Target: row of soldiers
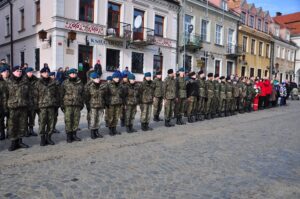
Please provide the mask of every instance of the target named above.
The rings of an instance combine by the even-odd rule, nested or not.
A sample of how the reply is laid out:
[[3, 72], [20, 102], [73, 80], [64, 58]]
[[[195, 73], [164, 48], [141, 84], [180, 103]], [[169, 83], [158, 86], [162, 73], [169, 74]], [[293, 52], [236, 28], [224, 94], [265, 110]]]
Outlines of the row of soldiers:
[[12, 68], [11, 76], [7, 75], [9, 69], [1, 68], [0, 90], [1, 126], [1, 136], [4, 135], [4, 118], [7, 117], [7, 134], [11, 141], [9, 151], [30, 147], [23, 142], [22, 138], [28, 134], [33, 135], [34, 115], [38, 113], [39, 133], [41, 137], [40, 146], [55, 145], [51, 138], [55, 131], [59, 107], [64, 112], [65, 128], [68, 143], [75, 141], [81, 141], [77, 134], [82, 109], [86, 106], [88, 112], [87, 117], [88, 125], [92, 139], [104, 137], [99, 131], [103, 118], [109, 130], [109, 134], [113, 136], [121, 133], [117, 129], [118, 120], [121, 119], [121, 126], [125, 126], [128, 133], [137, 132], [133, 127], [138, 105], [141, 111], [140, 119], [142, 131], [149, 131], [153, 129], [149, 126], [153, 108], [153, 120], [157, 122], [162, 121], [160, 114], [164, 103], [164, 118], [166, 127], [174, 127], [172, 120], [175, 116], [177, 125], [184, 125], [183, 117], [187, 116], [189, 123], [201, 120], [232, 115], [236, 111], [243, 112], [252, 110], [251, 106], [255, 93], [251, 80], [246, 78], [240, 78], [237, 82], [228, 77], [220, 76], [209, 73], [206, 78], [203, 70], [198, 73], [192, 72], [186, 76], [183, 68], [179, 69], [177, 76], [172, 69], [168, 69], [168, 75], [163, 82], [161, 72], [158, 72], [153, 80], [150, 72], [145, 73], [143, 82], [137, 82], [134, 73], [123, 77], [116, 72], [105, 82], [101, 82], [100, 77], [97, 72], [90, 72], [88, 84], [84, 85], [78, 77], [76, 69], [69, 69], [68, 78], [61, 86], [53, 77], [48, 68], [43, 68], [40, 72], [40, 78], [36, 78], [32, 73], [33, 69], [28, 67], [25, 72], [18, 66]]

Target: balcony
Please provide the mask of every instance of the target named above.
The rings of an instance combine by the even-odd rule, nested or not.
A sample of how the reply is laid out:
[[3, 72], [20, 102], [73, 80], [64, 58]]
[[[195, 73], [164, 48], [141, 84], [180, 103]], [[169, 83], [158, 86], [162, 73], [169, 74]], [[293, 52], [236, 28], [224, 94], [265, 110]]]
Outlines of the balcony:
[[242, 47], [237, 45], [228, 44], [227, 46], [226, 44], [226, 56], [230, 58], [237, 58], [237, 57], [242, 55], [243, 54]]
[[119, 22], [115, 24], [109, 24], [107, 25], [107, 29], [105, 39], [111, 41], [127, 41], [131, 39], [131, 25], [126, 23], [120, 22]]
[[199, 50], [203, 47], [202, 45], [202, 41], [200, 35], [193, 34], [189, 34], [187, 32], [184, 36], [184, 33], [181, 39], [182, 42], [181, 51], [184, 51], [184, 49], [191, 52], [195, 52]]
[[140, 27], [142, 28], [134, 28], [133, 31], [133, 36], [131, 44], [138, 46], [142, 46], [153, 45], [155, 40], [154, 33], [154, 31], [155, 30], [144, 27]]

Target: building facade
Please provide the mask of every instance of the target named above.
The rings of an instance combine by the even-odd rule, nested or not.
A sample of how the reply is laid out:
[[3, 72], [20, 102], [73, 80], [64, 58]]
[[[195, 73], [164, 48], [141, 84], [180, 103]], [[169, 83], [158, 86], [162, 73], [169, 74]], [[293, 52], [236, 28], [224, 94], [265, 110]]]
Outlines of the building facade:
[[237, 30], [239, 18], [238, 14], [234, 13], [228, 9], [226, 1], [218, 0], [212, 0], [208, 1], [200, 0], [187, 0], [182, 2], [182, 10], [180, 14], [179, 27], [178, 31], [180, 35], [178, 40], [179, 42], [178, 65], [186, 67], [186, 71], [194, 70], [195, 71], [202, 70], [208, 73], [212, 72], [213, 73], [226, 76], [229, 75], [236, 74], [236, 66], [238, 57], [240, 52], [237, 43]]
[[256, 76], [261, 77], [269, 77], [271, 68], [271, 50], [272, 38], [269, 32], [269, 26], [272, 22], [272, 18], [270, 16], [268, 11], [263, 11], [262, 8], [256, 8], [254, 4], [248, 4], [246, 0], [229, 0], [228, 3], [229, 7], [241, 15], [241, 22], [239, 26], [238, 45], [242, 46], [243, 55], [238, 61], [237, 74], [240, 76], [245, 76], [252, 77]]
[[[103, 72], [103, 78], [105, 78], [118, 68], [122, 71], [127, 65], [129, 70], [137, 75], [138, 80], [142, 80], [143, 72], [152, 72], [161, 71], [165, 77], [168, 68], [175, 68], [176, 64], [177, 34], [177, 15], [179, 8], [178, 2], [174, 0], [55, 0], [17, 0], [13, 2], [13, 26], [14, 64], [20, 64], [27, 63], [38, 70], [42, 67], [43, 63], [48, 63], [52, 71], [56, 70], [60, 67], [73, 67], [81, 70], [85, 65], [93, 66], [99, 59], [101, 63]], [[0, 17], [6, 28], [4, 31], [0, 31], [0, 57], [4, 57], [10, 62], [11, 57], [10, 53], [10, 34], [9, 29], [10, 23], [9, 4], [5, 3], [0, 7]]]

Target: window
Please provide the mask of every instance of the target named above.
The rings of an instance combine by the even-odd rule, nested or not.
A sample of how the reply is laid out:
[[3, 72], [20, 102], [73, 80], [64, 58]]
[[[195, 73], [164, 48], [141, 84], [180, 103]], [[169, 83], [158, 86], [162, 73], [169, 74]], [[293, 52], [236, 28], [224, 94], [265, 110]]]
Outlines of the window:
[[155, 36], [163, 37], [164, 27], [164, 17], [157, 15], [155, 15]]
[[232, 75], [233, 67], [233, 62], [227, 62], [227, 76]]
[[245, 77], [245, 75], [246, 67], [244, 66], [242, 66], [241, 71], [241, 77]]
[[10, 34], [10, 18], [8, 15], [6, 18], [6, 36], [9, 36]]
[[265, 22], [265, 32], [268, 33], [269, 27], [268, 29], [268, 24], [269, 23]]
[[223, 27], [219, 25], [216, 25], [216, 32], [215, 37], [216, 35], [215, 43], [219, 45], [222, 45], [223, 41], [222, 40], [222, 29]]
[[215, 60], [215, 74], [220, 74], [220, 60]]
[[25, 22], [24, 9], [21, 9], [20, 12], [20, 28], [21, 32], [23, 30], [25, 30]]
[[243, 47], [243, 52], [247, 52], [247, 44], [248, 40], [247, 42], [248, 38], [244, 36], [243, 37], [243, 42], [242, 49]]
[[25, 62], [25, 55], [24, 51], [21, 51], [20, 54], [20, 60], [21, 66], [23, 66]]
[[79, 13], [79, 19], [80, 21], [93, 22], [94, 20], [94, 0], [80, 0]]
[[282, 83], [283, 74], [281, 72], [280, 75], [280, 82]]
[[210, 23], [206, 20], [202, 20], [201, 23], [201, 40], [204, 41], [208, 41], [208, 23]]
[[263, 53], [263, 42], [259, 42], [259, 56], [263, 56], [262, 51]]
[[280, 58], [280, 48], [281, 47], [277, 46], [277, 58]]
[[35, 70], [38, 71], [40, 70], [40, 49], [38, 48], [36, 49], [35, 50]]
[[233, 29], [229, 29], [228, 32], [228, 50], [230, 50], [230, 52], [234, 52], [235, 49], [234, 48], [233, 39], [234, 41], [234, 30]]
[[264, 76], [267, 77], [268, 77], [268, 70], [265, 70]]
[[113, 3], [109, 2], [108, 5], [108, 14], [107, 25], [108, 31], [107, 33], [111, 35], [114, 35], [118, 37], [120, 34], [120, 5]]
[[291, 52], [291, 57], [290, 61], [294, 61], [294, 51]]
[[261, 32], [262, 28], [262, 23], [261, 19], [258, 19], [258, 30], [260, 30]]
[[287, 53], [287, 60], [290, 60], [290, 56], [291, 56], [290, 50], [288, 50]]
[[36, 1], [35, 3], [36, 9], [36, 24], [40, 23], [40, 1]]
[[192, 25], [193, 17], [194, 16], [186, 15], [185, 16], [185, 32], [188, 33], [188, 29], [189, 25]]
[[266, 57], [269, 58], [270, 58], [270, 45], [268, 44], [266, 44]]
[[285, 48], [282, 48], [281, 57], [283, 60], [285, 57]]
[[249, 23], [250, 27], [254, 28], [254, 16], [250, 16], [250, 25]]
[[258, 69], [257, 74], [257, 76], [261, 78], [261, 71], [262, 73], [261, 69]]
[[106, 70], [109, 71], [114, 71], [120, 67], [120, 52], [119, 50], [111, 49], [107, 49], [106, 56], [106, 62], [107, 60], [106, 66]]
[[250, 77], [254, 77], [254, 68], [250, 68]]
[[290, 38], [290, 33], [288, 31], [286, 34], [286, 40], [288, 40], [289, 42]]
[[289, 75], [287, 73], [285, 79], [288, 80]]
[[200, 69], [200, 70], [204, 71], [205, 74], [206, 72], [206, 67], [207, 59], [205, 57], [201, 57], [201, 62], [203, 63]]
[[227, 0], [222, 0], [222, 9], [226, 10], [227, 12], [228, 9]]
[[192, 68], [192, 56], [186, 55], [185, 56], [184, 63], [185, 61], [184, 65], [185, 71], [190, 72]]
[[279, 28], [277, 26], [275, 29], [275, 36], [279, 37]]
[[247, 13], [243, 12], [241, 14], [241, 20], [243, 24], [246, 24], [246, 14]]
[[253, 38], [251, 41], [251, 54], [255, 54], [255, 44], [256, 42]]
[[[139, 10], [135, 9], [134, 10], [134, 19], [135, 21], [136, 17], [141, 16], [142, 18], [142, 26], [139, 28], [134, 28], [133, 31], [133, 40], [143, 40], [144, 38], [144, 28], [143, 30], [144, 24], [144, 11]], [[133, 23], [134, 25], [134, 22]]]
[[144, 58], [144, 54], [142, 53], [140, 53], [132, 52], [132, 72], [135, 73], [143, 73]]
[[158, 55], [154, 55], [153, 68], [153, 75], [154, 75], [158, 72], [162, 72], [163, 70], [163, 56]]

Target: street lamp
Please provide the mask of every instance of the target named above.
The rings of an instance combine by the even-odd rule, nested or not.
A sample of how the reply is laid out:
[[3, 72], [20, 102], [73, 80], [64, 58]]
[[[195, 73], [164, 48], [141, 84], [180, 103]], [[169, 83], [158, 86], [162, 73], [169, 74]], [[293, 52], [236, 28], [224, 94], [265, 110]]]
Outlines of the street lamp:
[[39, 37], [40, 40], [44, 41], [48, 41], [48, 43], [50, 46], [51, 47], [52, 42], [52, 38], [50, 34], [49, 39], [47, 39], [47, 32], [46, 31], [42, 29], [42, 31], [41, 29], [38, 33]]
[[76, 32], [74, 31], [69, 31], [68, 33], [67, 44], [68, 48], [70, 46], [70, 42], [74, 42], [72, 41], [76, 40]]

